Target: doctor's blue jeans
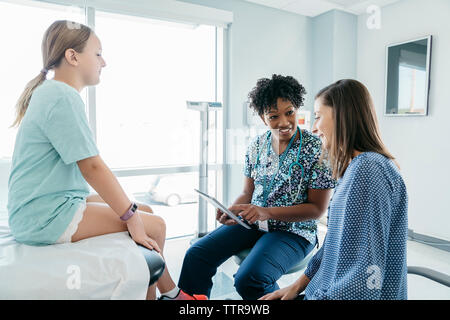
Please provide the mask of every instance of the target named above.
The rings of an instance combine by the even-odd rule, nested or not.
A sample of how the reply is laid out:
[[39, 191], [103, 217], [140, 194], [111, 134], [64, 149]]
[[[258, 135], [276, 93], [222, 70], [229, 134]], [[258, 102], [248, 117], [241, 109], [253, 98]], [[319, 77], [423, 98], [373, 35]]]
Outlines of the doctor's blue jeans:
[[301, 236], [289, 232], [279, 231], [264, 232], [255, 229], [249, 230], [239, 225], [227, 226], [223, 225], [197, 241], [190, 247], [185, 256], [179, 280], [178, 287], [189, 294], [202, 294], [210, 296], [212, 285], [212, 279], [220, 265], [232, 256], [245, 249], [252, 248], [249, 254], [241, 264], [237, 272], [234, 276], [234, 286], [244, 300], [255, 300], [280, 288], [275, 282], [291, 268], [302, 260], [315, 246]]

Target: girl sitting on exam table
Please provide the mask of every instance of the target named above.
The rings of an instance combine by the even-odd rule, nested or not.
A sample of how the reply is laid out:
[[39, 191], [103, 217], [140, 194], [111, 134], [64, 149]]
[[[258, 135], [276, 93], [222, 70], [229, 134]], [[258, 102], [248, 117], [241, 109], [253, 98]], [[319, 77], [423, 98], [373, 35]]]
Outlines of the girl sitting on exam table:
[[251, 101], [250, 107], [254, 109], [268, 128], [266, 132], [252, 141], [245, 156], [244, 189], [229, 209], [253, 225], [258, 221], [259, 228], [249, 230], [238, 224], [221, 211], [217, 211], [217, 220], [224, 224], [192, 245], [185, 256], [178, 286], [188, 293], [200, 293], [209, 296], [212, 288], [212, 279], [218, 267], [230, 257], [247, 248], [252, 248], [235, 275], [235, 287], [243, 299], [257, 299], [279, 288], [276, 281], [292, 267], [301, 261], [313, 249], [317, 242], [317, 221], [327, 209], [332, 189], [335, 185], [328, 167], [319, 162], [321, 151], [321, 141], [309, 132], [298, 127], [297, 110], [303, 105], [305, 89], [297, 80], [290, 76], [273, 75], [271, 79], [265, 78], [258, 80], [256, 87], [248, 94]]
[[[393, 157], [382, 142], [372, 99], [366, 87], [356, 80], [340, 80], [321, 90], [316, 96], [314, 108], [316, 120], [312, 132], [319, 135], [326, 150], [333, 169], [333, 176], [339, 179], [329, 210], [328, 231], [323, 245], [310, 261], [304, 274], [292, 285], [265, 296], [261, 299], [300, 299], [315, 300], [336, 299], [355, 300], [378, 299], [407, 299], [407, 276], [406, 253], [407, 231], [407, 194], [405, 185]], [[305, 295], [297, 296], [305, 290]]]
[[[55, 21], [47, 30], [42, 40], [43, 68], [37, 76], [28, 83], [17, 104], [17, 116], [13, 125], [20, 125], [15, 144], [9, 181], [9, 197], [8, 201], [9, 223], [12, 234], [18, 242], [38, 246], [74, 242], [105, 234], [128, 231], [134, 241], [150, 249], [154, 249], [162, 254], [167, 227], [161, 217], [151, 214], [149, 208], [131, 202], [113, 174], [101, 158], [88, 123], [83, 102], [79, 94], [84, 87], [99, 84], [101, 69], [106, 66], [99, 38], [89, 27], [70, 21]], [[166, 268], [156, 285], [166, 298], [195, 299], [177, 288]], [[156, 299], [156, 289], [154, 284], [147, 292], [147, 299]], [[89, 196], [89, 184], [98, 192], [98, 196]], [[54, 70], [54, 79], [46, 79], [49, 70]], [[134, 158], [133, 150], [122, 150]]]

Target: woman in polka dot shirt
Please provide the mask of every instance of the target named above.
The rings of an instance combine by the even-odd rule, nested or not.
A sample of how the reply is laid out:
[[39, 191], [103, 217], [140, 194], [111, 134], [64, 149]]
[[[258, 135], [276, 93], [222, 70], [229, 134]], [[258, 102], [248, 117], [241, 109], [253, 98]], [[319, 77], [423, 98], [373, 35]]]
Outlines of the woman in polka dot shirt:
[[[407, 192], [397, 164], [382, 142], [372, 99], [366, 87], [356, 80], [340, 80], [323, 89], [317, 94], [314, 107], [315, 117], [313, 132], [319, 136], [326, 151], [326, 157], [333, 170], [333, 175], [338, 181], [329, 210], [328, 232], [321, 248], [311, 260], [305, 272], [294, 284], [264, 296], [260, 299], [303, 299], [307, 300], [326, 299], [362, 300], [369, 299], [407, 299], [407, 276], [406, 253], [407, 229]], [[304, 295], [298, 295], [304, 291]]]

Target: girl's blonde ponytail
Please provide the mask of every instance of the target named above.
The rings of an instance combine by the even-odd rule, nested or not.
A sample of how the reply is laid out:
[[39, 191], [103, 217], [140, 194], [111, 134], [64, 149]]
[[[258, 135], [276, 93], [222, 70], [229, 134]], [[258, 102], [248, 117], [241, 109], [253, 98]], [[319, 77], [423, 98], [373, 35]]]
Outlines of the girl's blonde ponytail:
[[41, 48], [42, 49], [43, 63], [44, 67], [37, 77], [28, 82], [16, 105], [16, 118], [11, 127], [19, 126], [27, 110], [32, 95], [35, 89], [45, 81], [48, 70], [59, 67], [67, 49], [72, 49], [78, 52], [82, 52], [90, 36], [93, 31], [85, 25], [65, 20], [60, 20], [54, 22], [47, 30], [44, 35]]
[[28, 83], [25, 88], [25, 89], [18, 100], [16, 104], [16, 118], [14, 122], [11, 126], [12, 127], [18, 126], [23, 118], [27, 109], [33, 92], [37, 87], [43, 83], [46, 78], [46, 73], [40, 71], [40, 74], [30, 81]]

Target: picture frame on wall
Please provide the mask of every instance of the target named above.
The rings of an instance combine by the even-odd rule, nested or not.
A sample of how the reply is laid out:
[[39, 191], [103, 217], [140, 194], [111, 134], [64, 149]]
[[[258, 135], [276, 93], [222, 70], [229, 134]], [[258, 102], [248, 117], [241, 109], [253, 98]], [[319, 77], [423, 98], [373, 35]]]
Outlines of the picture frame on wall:
[[391, 44], [386, 47], [386, 68], [385, 91], [385, 101], [384, 116], [424, 116], [428, 115], [428, 111], [430, 83], [431, 50], [432, 44], [432, 35], [399, 43]]

